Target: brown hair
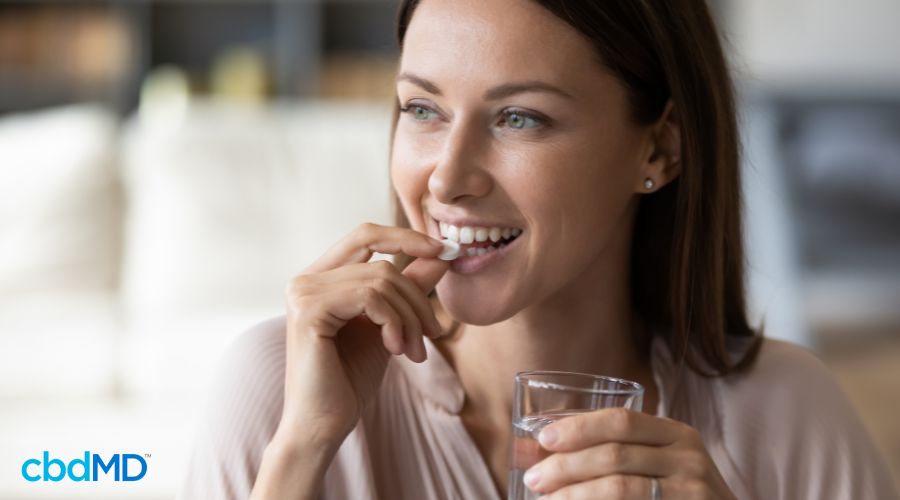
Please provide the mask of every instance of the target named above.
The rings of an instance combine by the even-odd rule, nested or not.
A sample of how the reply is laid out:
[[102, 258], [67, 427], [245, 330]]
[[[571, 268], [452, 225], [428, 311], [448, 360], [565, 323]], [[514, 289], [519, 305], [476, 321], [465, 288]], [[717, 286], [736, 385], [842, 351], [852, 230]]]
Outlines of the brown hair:
[[[669, 346], [696, 372], [706, 376], [721, 376], [749, 369], [761, 347], [762, 336], [748, 325], [745, 309], [744, 270], [737, 119], [733, 85], [714, 22], [705, 0], [533, 0], [577, 29], [592, 42], [604, 64], [618, 76], [628, 90], [633, 121], [646, 126], [659, 120], [670, 98], [676, 104], [681, 127], [682, 169], [679, 177], [656, 192], [642, 197], [636, 218], [632, 248], [632, 302], [642, 316], [654, 329], [668, 332]], [[396, 35], [402, 50], [405, 31], [420, 0], [404, 0], [399, 7]], [[750, 342], [740, 358], [733, 362], [726, 347], [726, 333]], [[403, 228], [410, 225], [395, 193], [395, 223]]]

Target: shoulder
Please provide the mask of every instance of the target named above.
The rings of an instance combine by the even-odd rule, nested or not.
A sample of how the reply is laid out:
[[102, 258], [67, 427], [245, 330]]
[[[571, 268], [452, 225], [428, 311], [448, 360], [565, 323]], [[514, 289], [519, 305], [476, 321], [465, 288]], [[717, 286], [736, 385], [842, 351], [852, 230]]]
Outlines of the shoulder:
[[830, 369], [809, 350], [787, 342], [765, 339], [754, 365], [744, 373], [712, 380], [721, 429], [721, 441], [728, 460], [754, 487], [758, 498], [787, 499], [812, 499], [893, 498], [890, 476], [856, 410]]
[[[209, 406], [221, 424], [232, 426], [226, 432], [236, 433], [249, 438], [251, 434], [256, 437], [257, 445], [264, 440], [266, 444], [280, 421], [284, 398], [284, 381], [286, 365], [286, 318], [282, 315], [256, 324], [237, 337], [224, 354], [216, 371], [209, 397]], [[257, 435], [262, 432], [268, 436]]]
[[760, 428], [767, 434], [802, 428], [808, 433], [826, 429], [858, 424], [858, 417], [849, 400], [832, 373], [824, 363], [810, 351], [800, 346], [778, 340], [764, 339], [754, 364], [746, 372], [717, 379], [713, 379], [721, 412], [727, 417], [725, 424], [752, 421], [769, 424]]
[[745, 372], [720, 379], [726, 387], [751, 391], [777, 388], [782, 389], [809, 387], [809, 383], [814, 387], [827, 387], [838, 391], [837, 382], [829, 369], [817, 356], [807, 349], [798, 345], [774, 339], [763, 339], [758, 355], [753, 365]]
[[261, 322], [248, 328], [234, 340], [226, 350], [219, 361], [215, 371], [209, 393], [210, 404], [214, 406], [239, 402], [256, 404], [266, 408], [283, 404], [284, 379], [286, 360], [286, 318], [282, 315]]
[[284, 402], [286, 323], [284, 315], [255, 324], [235, 339], [222, 357], [215, 372], [204, 410], [196, 429], [191, 460], [178, 498], [214, 498], [233, 499], [249, 497], [263, 454], [279, 424]]
[[[236, 338], [226, 351], [220, 363], [219, 374], [227, 376], [231, 371], [238, 370], [244, 376], [250, 376], [249, 381], [258, 381], [269, 382], [259, 378], [272, 377], [278, 375], [283, 376], [283, 370], [285, 363], [286, 337], [286, 318], [283, 314], [253, 325]], [[261, 370], [266, 367], [277, 367], [282, 366], [282, 374], [276, 374], [271, 370]]]

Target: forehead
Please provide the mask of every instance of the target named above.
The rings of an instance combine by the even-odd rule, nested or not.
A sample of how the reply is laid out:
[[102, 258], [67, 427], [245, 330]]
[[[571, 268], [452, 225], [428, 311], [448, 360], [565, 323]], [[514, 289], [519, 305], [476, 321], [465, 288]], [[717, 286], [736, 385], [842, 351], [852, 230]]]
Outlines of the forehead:
[[567, 23], [531, 0], [423, 0], [415, 12], [405, 37], [401, 66], [401, 72], [410, 72], [436, 82], [492, 85], [513, 80], [540, 80], [573, 92], [596, 90], [597, 76], [606, 72], [589, 40]]

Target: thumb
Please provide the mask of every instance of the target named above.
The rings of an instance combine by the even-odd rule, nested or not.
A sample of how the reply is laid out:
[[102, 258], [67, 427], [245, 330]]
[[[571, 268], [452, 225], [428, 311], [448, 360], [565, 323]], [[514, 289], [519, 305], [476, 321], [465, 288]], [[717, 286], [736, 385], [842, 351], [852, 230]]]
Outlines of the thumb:
[[412, 280], [427, 295], [432, 291], [443, 276], [450, 268], [451, 262], [442, 260], [435, 258], [418, 258], [405, 269], [402, 274]]

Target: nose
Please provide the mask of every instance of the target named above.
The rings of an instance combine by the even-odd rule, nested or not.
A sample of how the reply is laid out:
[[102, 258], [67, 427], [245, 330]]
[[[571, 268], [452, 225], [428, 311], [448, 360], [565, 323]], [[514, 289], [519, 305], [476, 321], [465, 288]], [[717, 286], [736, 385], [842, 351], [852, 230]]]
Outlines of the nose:
[[437, 162], [429, 178], [428, 188], [439, 203], [450, 205], [457, 204], [465, 200], [484, 196], [492, 190], [493, 181], [484, 167], [489, 153], [489, 138], [474, 124], [458, 121], [446, 137]]

